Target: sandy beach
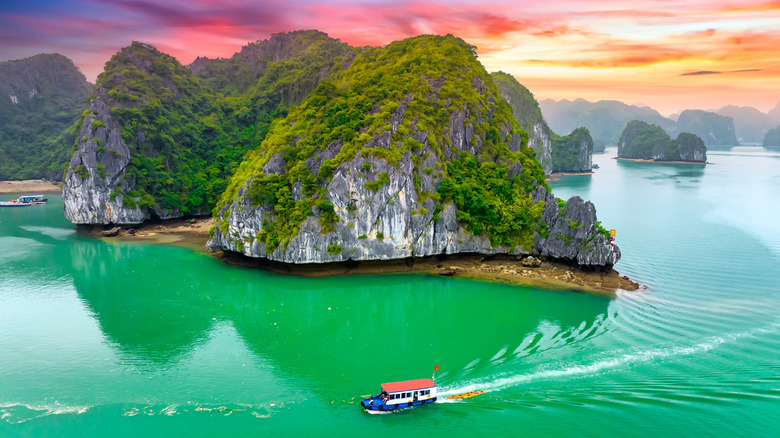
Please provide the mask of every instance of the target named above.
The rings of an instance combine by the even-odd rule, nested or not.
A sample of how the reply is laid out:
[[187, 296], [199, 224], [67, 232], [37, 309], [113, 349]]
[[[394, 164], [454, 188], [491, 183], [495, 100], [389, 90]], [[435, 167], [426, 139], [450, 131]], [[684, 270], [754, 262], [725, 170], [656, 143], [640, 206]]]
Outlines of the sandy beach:
[[42, 180], [17, 180], [15, 181], [0, 181], [0, 194], [57, 194], [61, 193], [60, 182], [53, 182]]

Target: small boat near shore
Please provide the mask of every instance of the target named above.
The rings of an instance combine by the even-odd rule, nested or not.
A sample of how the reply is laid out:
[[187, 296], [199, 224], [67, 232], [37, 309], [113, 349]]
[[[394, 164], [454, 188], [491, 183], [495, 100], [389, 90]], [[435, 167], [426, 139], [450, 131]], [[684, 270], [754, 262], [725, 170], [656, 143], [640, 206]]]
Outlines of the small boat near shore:
[[18, 198], [18, 201], [21, 202], [35, 204], [44, 204], [48, 202], [48, 200], [45, 195], [41, 194], [36, 195], [23, 195]]
[[367, 411], [393, 411], [399, 409], [433, 403], [437, 401], [437, 386], [432, 379], [419, 379], [405, 381], [384, 383], [380, 386], [382, 390], [378, 395], [361, 400], [362, 407]]
[[44, 204], [48, 202], [48, 200], [45, 195], [21, 195], [18, 199], [7, 201], [0, 202], [0, 207], [25, 207], [30, 206], [36, 204]]

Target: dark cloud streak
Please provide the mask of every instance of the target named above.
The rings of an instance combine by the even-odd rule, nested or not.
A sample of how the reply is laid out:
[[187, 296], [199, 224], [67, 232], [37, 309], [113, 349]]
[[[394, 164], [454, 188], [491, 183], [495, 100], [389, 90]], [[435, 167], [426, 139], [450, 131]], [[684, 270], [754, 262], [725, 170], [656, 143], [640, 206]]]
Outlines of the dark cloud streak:
[[700, 71], [688, 72], [680, 74], [680, 76], [686, 76], [707, 75], [723, 74], [732, 73], [737, 73], [758, 72], [764, 69], [742, 69], [744, 70], [720, 71]]

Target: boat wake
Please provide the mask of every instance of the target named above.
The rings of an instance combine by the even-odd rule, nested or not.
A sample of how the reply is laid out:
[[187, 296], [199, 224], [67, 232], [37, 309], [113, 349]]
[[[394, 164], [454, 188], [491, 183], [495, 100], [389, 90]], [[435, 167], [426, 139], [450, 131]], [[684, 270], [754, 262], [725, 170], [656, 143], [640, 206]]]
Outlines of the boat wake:
[[547, 365], [533, 372], [525, 374], [502, 374], [477, 378], [463, 383], [439, 388], [439, 395], [442, 399], [446, 397], [468, 392], [479, 391], [497, 391], [514, 387], [536, 381], [561, 381], [582, 376], [588, 376], [620, 369], [634, 365], [663, 360], [675, 357], [688, 356], [707, 352], [717, 348], [722, 344], [731, 343], [741, 338], [773, 333], [777, 333], [780, 328], [780, 320], [768, 326], [742, 332], [709, 337], [696, 344], [684, 346], [659, 347], [647, 350], [633, 351], [622, 353], [618, 351], [613, 353], [608, 357], [595, 361], [589, 364], [569, 364], [556, 368], [550, 369]]

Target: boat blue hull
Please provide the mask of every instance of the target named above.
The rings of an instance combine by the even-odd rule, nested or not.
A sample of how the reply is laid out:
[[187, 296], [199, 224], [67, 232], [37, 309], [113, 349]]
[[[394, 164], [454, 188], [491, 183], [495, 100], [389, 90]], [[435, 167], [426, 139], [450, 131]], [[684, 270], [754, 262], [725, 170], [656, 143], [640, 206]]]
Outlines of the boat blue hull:
[[417, 406], [421, 406], [427, 404], [431, 404], [436, 402], [437, 398], [435, 397], [430, 399], [424, 400], [419, 400], [411, 402], [390, 405], [382, 404], [370, 404], [370, 401], [374, 398], [364, 399], [361, 404], [365, 410], [370, 411], [391, 411]]

